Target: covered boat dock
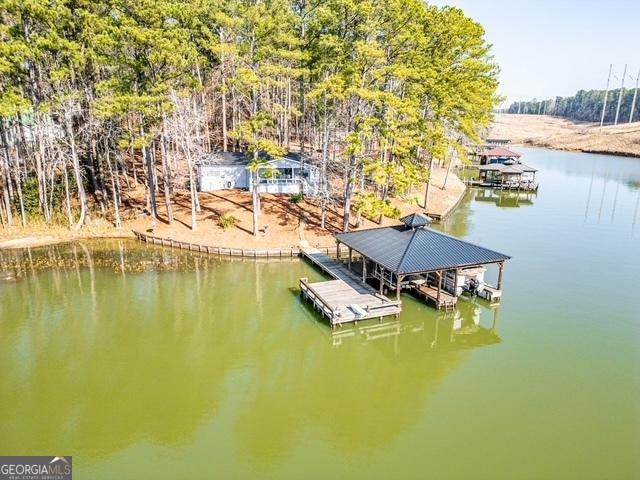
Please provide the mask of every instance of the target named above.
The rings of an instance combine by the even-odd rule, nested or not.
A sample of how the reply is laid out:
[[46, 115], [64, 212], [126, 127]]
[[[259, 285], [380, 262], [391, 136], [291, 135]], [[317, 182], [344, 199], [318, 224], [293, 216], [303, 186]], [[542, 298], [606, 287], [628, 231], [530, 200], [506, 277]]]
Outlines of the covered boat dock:
[[511, 190], [533, 191], [537, 191], [538, 186], [535, 180], [535, 175], [538, 170], [533, 167], [509, 160], [504, 163], [492, 163], [478, 166], [479, 174], [479, 186]]
[[[342, 244], [348, 248], [347, 269], [359, 273], [363, 283], [370, 279], [378, 280], [380, 294], [387, 290], [395, 291], [398, 301], [402, 290], [408, 290], [434, 304], [437, 309], [451, 309], [455, 307], [458, 298], [465, 290], [491, 301], [499, 301], [501, 297], [504, 263], [510, 256], [461, 240], [428, 228], [429, 219], [418, 214], [402, 218], [404, 225], [395, 227], [386, 227], [336, 234], [338, 260]], [[485, 265], [498, 265], [498, 284], [494, 286], [484, 282]], [[353, 257], [360, 257], [357, 262]]]

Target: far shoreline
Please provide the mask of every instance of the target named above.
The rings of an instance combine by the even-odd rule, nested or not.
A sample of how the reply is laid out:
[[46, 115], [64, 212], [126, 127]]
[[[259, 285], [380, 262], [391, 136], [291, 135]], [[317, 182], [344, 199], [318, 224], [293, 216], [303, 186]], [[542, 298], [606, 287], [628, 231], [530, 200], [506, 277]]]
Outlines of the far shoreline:
[[541, 150], [574, 153], [581, 153], [593, 155], [606, 156], [611, 156], [625, 158], [631, 158], [640, 160], [640, 155], [636, 155], [624, 152], [616, 153], [605, 151], [595, 151], [575, 149], [565, 148], [554, 148], [532, 143], [516, 142], [518, 143], [510, 143], [508, 147], [517, 148], [523, 148]]
[[504, 114], [495, 114], [488, 137], [510, 139], [512, 146], [527, 146], [585, 153], [640, 158], [640, 122], [600, 126], [594, 123], [575, 122], [560, 118], [544, 115]]
[[640, 159], [640, 156], [629, 152], [618, 152], [586, 149], [563, 147], [551, 147], [544, 144], [533, 141], [531, 143], [527, 142], [523, 142], [511, 143], [510, 146], [524, 148], [533, 148], [543, 150], [557, 151], [589, 154], [605, 156], [614, 156], [619, 157]]

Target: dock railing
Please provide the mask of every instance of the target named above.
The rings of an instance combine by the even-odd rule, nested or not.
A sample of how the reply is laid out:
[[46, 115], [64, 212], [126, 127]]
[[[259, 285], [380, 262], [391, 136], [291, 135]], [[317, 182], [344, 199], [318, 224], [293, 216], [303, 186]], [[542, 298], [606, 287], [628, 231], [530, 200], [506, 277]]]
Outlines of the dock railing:
[[[301, 250], [297, 248], [252, 249], [242, 248], [222, 247], [172, 239], [153, 235], [133, 230], [134, 236], [139, 240], [149, 244], [156, 245], [221, 256], [239, 257], [248, 258], [288, 258], [300, 256]], [[319, 251], [328, 255], [335, 254], [336, 247], [315, 247]], [[341, 253], [347, 252], [347, 249], [341, 247]]]
[[333, 325], [335, 316], [339, 316], [339, 311], [335, 310], [319, 295], [310, 287], [307, 276], [300, 279], [300, 287], [303, 298], [305, 297], [310, 298], [322, 311], [323, 315], [326, 315], [332, 325]]

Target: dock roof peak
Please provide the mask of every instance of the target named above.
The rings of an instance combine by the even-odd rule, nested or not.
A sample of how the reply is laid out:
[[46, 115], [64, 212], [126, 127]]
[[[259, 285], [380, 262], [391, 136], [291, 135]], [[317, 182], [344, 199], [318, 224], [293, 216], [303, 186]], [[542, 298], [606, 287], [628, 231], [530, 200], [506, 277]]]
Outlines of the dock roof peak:
[[416, 228], [425, 226], [431, 224], [432, 220], [427, 216], [423, 215], [419, 213], [413, 213], [399, 219], [408, 227], [411, 228]]

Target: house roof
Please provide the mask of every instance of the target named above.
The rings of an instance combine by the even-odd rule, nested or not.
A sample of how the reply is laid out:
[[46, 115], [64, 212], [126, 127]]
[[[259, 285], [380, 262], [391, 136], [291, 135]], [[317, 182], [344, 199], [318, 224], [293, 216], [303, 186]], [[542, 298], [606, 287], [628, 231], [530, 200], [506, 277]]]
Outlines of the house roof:
[[428, 228], [418, 228], [413, 230], [391, 227], [386, 227], [335, 234], [336, 239], [389, 270], [397, 274], [416, 273], [495, 263], [508, 260], [510, 256], [455, 238]]
[[502, 170], [505, 166], [503, 164], [493, 163], [492, 164], [478, 165], [477, 166], [478, 170], [483, 171], [498, 171]]
[[[199, 164], [226, 166], [246, 166], [250, 161], [252, 157], [246, 152], [229, 152], [215, 151], [207, 154], [199, 160]], [[300, 153], [290, 152], [279, 158], [265, 157], [271, 161], [282, 159], [296, 162], [300, 162], [301, 157]]]
[[504, 164], [492, 163], [494, 164], [478, 165], [477, 168], [481, 171], [498, 171], [502, 173], [517, 173], [534, 172], [539, 171], [533, 167], [523, 164]]
[[249, 158], [242, 152], [211, 152], [201, 159], [199, 163], [210, 165], [231, 166], [244, 166], [249, 162]]
[[509, 165], [507, 166], [500, 170], [501, 175], [502, 174], [521, 174], [525, 172], [518, 166], [514, 165]]
[[400, 219], [407, 227], [414, 228], [420, 227], [431, 224], [432, 220], [428, 217], [417, 213], [412, 213]]
[[538, 170], [536, 168], [523, 164], [520, 163], [516, 166], [524, 172], [537, 172]]
[[482, 155], [486, 156], [497, 157], [511, 157], [518, 158], [522, 155], [502, 147], [496, 147], [482, 153]]

